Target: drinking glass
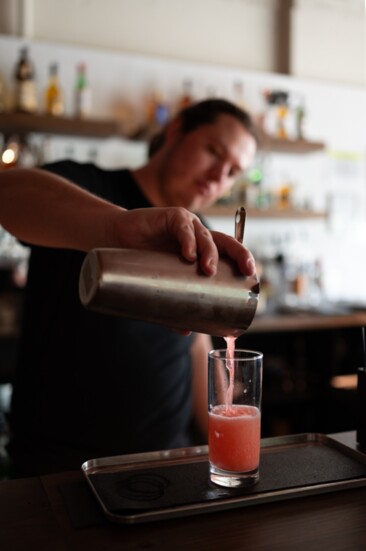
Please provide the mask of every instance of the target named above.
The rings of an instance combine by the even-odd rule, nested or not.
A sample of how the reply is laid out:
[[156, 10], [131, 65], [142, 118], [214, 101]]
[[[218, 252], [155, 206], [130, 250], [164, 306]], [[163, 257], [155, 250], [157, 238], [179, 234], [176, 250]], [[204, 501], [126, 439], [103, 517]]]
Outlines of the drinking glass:
[[208, 356], [209, 429], [208, 439], [210, 480], [216, 484], [227, 487], [243, 487], [252, 485], [258, 481], [259, 474], [261, 420], [261, 406], [263, 354], [256, 351], [237, 349], [230, 355], [227, 349], [211, 350]]

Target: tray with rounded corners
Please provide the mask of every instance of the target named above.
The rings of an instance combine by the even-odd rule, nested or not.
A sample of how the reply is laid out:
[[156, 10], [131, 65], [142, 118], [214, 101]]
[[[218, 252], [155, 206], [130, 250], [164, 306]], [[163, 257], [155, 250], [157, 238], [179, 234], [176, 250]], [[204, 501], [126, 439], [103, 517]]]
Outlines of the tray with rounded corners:
[[138, 523], [223, 510], [358, 487], [366, 486], [366, 455], [352, 449], [327, 436], [315, 432], [281, 437], [263, 439], [261, 443], [260, 475], [259, 482], [251, 487], [243, 489], [222, 488], [212, 483], [209, 478], [208, 448], [205, 446], [94, 459], [86, 461], [81, 468], [104, 513], [110, 521], [122, 523]]

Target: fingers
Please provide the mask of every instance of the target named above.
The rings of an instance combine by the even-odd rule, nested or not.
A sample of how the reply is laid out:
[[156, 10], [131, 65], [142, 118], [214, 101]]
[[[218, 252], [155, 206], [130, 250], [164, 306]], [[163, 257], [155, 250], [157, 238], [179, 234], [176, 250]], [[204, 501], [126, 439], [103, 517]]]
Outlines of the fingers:
[[198, 217], [184, 208], [176, 207], [160, 208], [139, 209], [132, 211], [127, 211], [124, 215], [124, 225], [121, 225], [121, 217], [119, 212], [119, 221], [118, 232], [119, 246], [131, 246], [135, 248], [177, 251], [177, 244], [183, 257], [190, 262], [198, 261], [203, 272], [209, 276], [214, 275], [217, 270], [219, 254], [228, 256], [237, 263], [240, 271], [245, 275], [250, 276], [255, 274], [255, 264], [253, 256], [244, 246], [232, 237], [218, 231], [210, 231], [203, 225]]
[[172, 226], [173, 233], [179, 242], [181, 247], [181, 253], [188, 261], [195, 261], [198, 256], [200, 266], [206, 275], [213, 275], [217, 272], [218, 255], [218, 251], [213, 239], [211, 232], [203, 225], [197, 216], [184, 209], [176, 209], [175, 216]]
[[232, 237], [220, 232], [210, 231], [203, 225], [197, 216], [184, 209], [174, 209], [174, 219], [172, 225], [172, 232], [178, 241], [181, 247], [181, 253], [188, 261], [194, 261], [198, 256], [201, 269], [207, 275], [215, 275], [217, 268], [219, 258], [219, 254], [226, 255], [236, 262], [240, 270], [244, 275], [251, 276], [256, 273], [255, 262], [252, 253], [240, 243]]
[[251, 252], [240, 243], [232, 237], [229, 236], [220, 232], [213, 231], [212, 234], [213, 238], [219, 253], [227, 255], [237, 263], [240, 270], [244, 275], [251, 276], [256, 273], [255, 262], [254, 258]]
[[200, 265], [202, 270], [208, 275], [216, 275], [217, 267], [219, 256], [218, 250], [215, 244], [212, 234], [200, 221], [196, 216], [193, 222], [195, 230], [195, 234], [197, 242], [197, 247], [200, 259]]

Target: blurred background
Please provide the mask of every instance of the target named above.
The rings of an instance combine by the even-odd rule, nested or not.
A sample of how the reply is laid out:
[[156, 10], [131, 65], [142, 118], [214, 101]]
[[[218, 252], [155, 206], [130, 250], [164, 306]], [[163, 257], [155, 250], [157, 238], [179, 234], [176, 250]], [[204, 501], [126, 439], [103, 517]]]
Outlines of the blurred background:
[[[263, 436], [312, 430], [328, 432], [355, 428], [355, 371], [364, 362], [361, 331], [366, 321], [366, 41], [366, 8], [363, 0], [138, 0], [0, 0], [0, 171], [16, 166], [35, 166], [65, 157], [94, 162], [104, 167], [138, 166], [146, 160], [148, 139], [184, 105], [209, 97], [224, 97], [247, 109], [254, 117], [261, 135], [261, 145], [251, 170], [240, 176], [231, 194], [204, 214], [212, 228], [234, 235], [234, 216], [237, 206], [246, 205], [248, 213], [245, 240], [257, 258], [263, 284], [257, 320], [238, 344], [259, 349], [265, 353], [264, 408]], [[10, 395], [22, 303], [22, 290], [26, 280], [28, 251], [0, 227], [0, 406], [6, 411]]]

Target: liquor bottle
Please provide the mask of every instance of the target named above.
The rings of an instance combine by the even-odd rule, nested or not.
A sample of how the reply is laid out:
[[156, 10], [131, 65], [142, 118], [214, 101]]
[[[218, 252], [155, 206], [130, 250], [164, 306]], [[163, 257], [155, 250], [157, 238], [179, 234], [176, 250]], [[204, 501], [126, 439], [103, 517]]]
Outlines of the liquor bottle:
[[288, 139], [288, 134], [286, 124], [287, 117], [289, 112], [288, 97], [288, 93], [280, 91], [275, 94], [275, 103], [277, 106], [277, 132], [276, 134], [279, 139]]
[[161, 129], [166, 125], [169, 120], [170, 116], [168, 103], [165, 99], [163, 92], [158, 92], [156, 96], [155, 120], [155, 122], [157, 129]]
[[178, 111], [179, 111], [188, 107], [193, 104], [193, 94], [192, 89], [193, 87], [191, 79], [187, 79], [183, 81], [183, 91], [178, 103]]
[[31, 113], [35, 113], [38, 107], [36, 85], [35, 78], [35, 73], [28, 54], [28, 47], [23, 47], [20, 52], [20, 57], [15, 70], [15, 110], [20, 112]]
[[146, 114], [145, 116], [146, 122], [146, 126], [148, 129], [152, 128], [155, 122], [155, 117], [156, 107], [157, 101], [155, 92], [150, 92], [146, 100], [146, 106], [145, 110]]
[[89, 86], [87, 77], [86, 66], [84, 63], [80, 63], [77, 67], [77, 72], [75, 92], [75, 116], [82, 118], [90, 117], [91, 109], [91, 90]]
[[59, 83], [58, 71], [58, 67], [57, 63], [51, 63], [49, 70], [49, 79], [48, 84], [46, 88], [45, 95], [45, 109], [46, 113], [52, 115], [56, 116], [60, 116], [64, 114], [64, 101], [63, 92], [61, 87]]
[[166, 101], [162, 92], [154, 90], [150, 95], [147, 102], [146, 107], [146, 132], [149, 137], [160, 131], [168, 122], [170, 117], [170, 113], [168, 105]]

